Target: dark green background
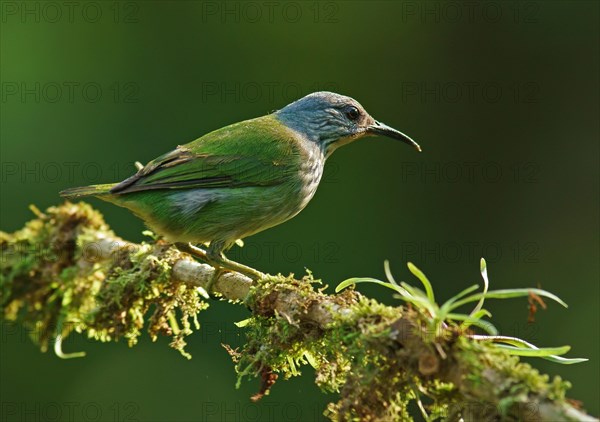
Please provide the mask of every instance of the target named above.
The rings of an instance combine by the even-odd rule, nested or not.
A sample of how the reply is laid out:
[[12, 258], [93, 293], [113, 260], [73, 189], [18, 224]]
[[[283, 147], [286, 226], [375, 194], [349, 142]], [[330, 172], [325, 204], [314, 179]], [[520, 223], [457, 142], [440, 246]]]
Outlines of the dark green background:
[[[246, 240], [247, 247], [230, 255], [263, 271], [301, 274], [305, 266], [332, 286], [350, 276], [383, 277], [382, 261], [388, 258], [398, 279], [414, 282], [404, 263], [411, 259], [428, 275], [441, 299], [479, 281], [478, 258], [487, 257], [492, 288], [540, 286], [561, 296], [571, 306], [567, 311], [552, 302], [533, 325], [527, 324], [527, 302], [523, 299], [489, 305], [503, 334], [523, 337], [541, 346], [573, 345], [570, 356], [591, 358], [587, 363], [570, 367], [534, 360], [540, 370], [573, 381], [570, 396], [583, 401], [590, 412], [598, 414], [599, 341], [598, 188], [598, 132], [599, 98], [598, 3], [589, 1], [515, 2], [327, 2], [257, 3], [180, 1], [74, 2], [72, 12], [62, 3], [3, 1], [1, 27], [1, 204], [2, 230], [15, 231], [31, 217], [27, 207], [31, 202], [41, 208], [60, 203], [57, 191], [71, 186], [117, 181], [131, 174], [135, 159], [143, 162], [214, 129], [277, 109], [304, 94], [325, 88], [357, 98], [373, 116], [413, 136], [424, 147], [422, 155], [395, 141], [372, 137], [341, 149], [329, 160], [326, 177], [309, 207], [292, 221]], [[248, 316], [243, 307], [211, 302], [211, 309], [200, 316], [205, 328], [190, 338], [188, 350], [195, 356], [189, 362], [168, 347], [165, 338], [153, 345], [146, 337], [132, 350], [125, 343], [97, 344], [73, 337], [64, 348], [89, 352], [85, 359], [61, 361], [51, 353], [41, 354], [18, 327], [2, 326], [0, 379], [3, 419], [52, 420], [58, 410], [65, 420], [115, 420], [317, 420], [328, 399], [314, 386], [311, 370], [304, 368], [302, 377], [277, 384], [269, 397], [256, 406], [247, 400], [258, 388], [258, 381], [246, 382], [236, 391], [233, 366], [219, 343], [241, 344], [241, 331], [232, 324]], [[141, 241], [143, 224], [125, 210], [91, 199], [117, 233], [130, 240]], [[360, 289], [391, 304], [390, 292], [370, 287]]]

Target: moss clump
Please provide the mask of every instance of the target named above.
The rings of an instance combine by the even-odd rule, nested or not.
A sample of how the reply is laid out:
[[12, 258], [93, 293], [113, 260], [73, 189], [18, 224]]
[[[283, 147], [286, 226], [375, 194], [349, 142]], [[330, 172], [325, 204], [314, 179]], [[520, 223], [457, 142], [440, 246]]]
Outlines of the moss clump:
[[13, 321], [22, 316], [23, 323], [32, 333], [32, 339], [46, 352], [49, 342], [59, 334], [64, 338], [73, 330], [102, 341], [117, 340], [123, 336], [131, 347], [135, 344], [148, 318], [148, 332], [154, 341], [159, 334], [172, 336], [171, 346], [189, 358], [184, 349], [186, 336], [192, 334], [192, 326], [199, 328], [197, 314], [208, 306], [202, 299], [202, 294], [196, 287], [171, 279], [171, 267], [183, 256], [177, 249], [160, 243], [152, 244], [131, 245], [124, 242], [110, 246], [111, 260], [98, 259], [106, 245], [102, 245], [103, 239], [118, 239], [104, 221], [102, 215], [85, 203], [73, 204], [67, 202], [61, 206], [49, 208], [44, 214], [33, 207], [37, 218], [28, 222], [23, 229], [11, 234], [0, 232], [0, 288], [3, 319]]
[[[326, 414], [333, 419], [382, 420], [396, 419], [401, 415], [407, 415], [406, 409], [411, 399], [415, 397], [414, 389], [422, 385], [432, 391], [436, 390], [429, 380], [419, 381], [414, 374], [418, 372], [420, 356], [431, 356], [433, 348], [415, 340], [418, 327], [406, 326], [408, 320], [402, 316], [403, 309], [384, 306], [349, 289], [339, 296], [328, 296], [312, 287], [317, 283], [310, 275], [300, 280], [280, 277], [262, 281], [252, 291], [248, 302], [255, 315], [247, 325], [247, 342], [240, 352], [232, 353], [240, 379], [248, 375], [261, 375], [265, 368], [286, 378], [300, 374], [300, 366], [309, 364], [316, 369], [316, 382], [324, 392], [341, 392], [341, 401], [329, 405]], [[312, 323], [311, 319], [315, 312], [314, 305], [324, 303], [335, 317], [323, 326]], [[335, 313], [335, 307], [344, 308], [347, 312]], [[445, 384], [441, 390], [448, 396], [449, 387]]]
[[4, 320], [16, 320], [21, 313], [24, 322], [43, 351], [47, 349], [49, 341], [54, 337], [58, 328], [67, 332], [70, 328], [83, 329], [82, 322], [86, 313], [95, 307], [94, 295], [98, 290], [104, 277], [101, 273], [91, 272], [77, 266], [77, 239], [89, 233], [94, 233], [114, 236], [102, 219], [101, 215], [86, 204], [75, 205], [68, 203], [60, 207], [51, 207], [44, 213], [31, 206], [37, 217], [26, 224], [24, 228], [12, 234], [0, 232], [0, 270], [1, 299]]
[[[467, 364], [463, 370], [463, 381], [459, 384], [462, 394], [466, 396], [478, 396], [479, 410], [484, 413], [479, 416], [500, 417], [504, 420], [523, 420], [536, 411], [535, 407], [544, 402], [565, 400], [566, 392], [571, 386], [569, 382], [563, 380], [557, 376], [550, 380], [549, 375], [541, 374], [529, 364], [520, 361], [518, 357], [509, 355], [495, 347], [490, 342], [475, 342], [463, 337], [459, 339], [460, 360], [463, 364]], [[532, 399], [534, 395], [538, 397], [537, 401], [532, 403]]]
[[[333, 420], [387, 421], [392, 420], [412, 420], [407, 409], [422, 409], [430, 420], [528, 420], [522, 417], [533, 401], [562, 400], [569, 385], [558, 378], [551, 382], [528, 365], [488, 343], [475, 342], [466, 337], [458, 325], [448, 325], [435, 337], [428, 332], [429, 321], [410, 308], [385, 306], [348, 289], [338, 296], [329, 296], [313, 287], [319, 284], [310, 275], [301, 280], [277, 277], [262, 281], [251, 292], [248, 303], [255, 315], [247, 324], [247, 342], [241, 351], [231, 351], [240, 380], [249, 375], [261, 376], [263, 383], [259, 397], [266, 393], [273, 383], [273, 377], [268, 377], [270, 384], [265, 385], [265, 373], [282, 375], [284, 379], [300, 374], [300, 366], [308, 364], [316, 369], [316, 382], [324, 392], [340, 392], [340, 401], [328, 405], [325, 414]], [[325, 324], [314, 324], [316, 302], [330, 310], [333, 317]]]
[[[245, 375], [260, 374], [266, 369], [282, 375], [284, 379], [299, 375], [301, 366], [309, 364], [317, 370], [317, 383], [326, 391], [337, 391], [345, 381], [345, 374], [349, 368], [349, 362], [342, 348], [329, 348], [328, 338], [323, 337], [324, 330], [317, 324], [299, 315], [309, 315], [312, 306], [319, 303], [319, 298], [326, 296], [319, 291], [315, 291], [313, 286], [321, 283], [309, 275], [298, 281], [292, 277], [270, 277], [254, 285], [247, 302], [254, 314], [247, 325], [246, 343], [242, 352], [233, 354], [239, 376], [238, 384]], [[338, 297], [339, 304], [353, 300], [351, 293]]]
[[[108, 278], [96, 295], [98, 306], [89, 316], [87, 325], [90, 335], [104, 341], [122, 337], [126, 338], [130, 346], [135, 345], [144, 326], [146, 315], [151, 311], [148, 327], [148, 332], [154, 341], [159, 334], [173, 336], [171, 346], [178, 350], [188, 358], [192, 357], [184, 351], [185, 342], [184, 338], [192, 333], [192, 324], [197, 329], [201, 329], [197, 317], [198, 313], [209, 306], [202, 299], [201, 292], [195, 287], [172, 279], [171, 274], [172, 265], [181, 258], [181, 253], [168, 245], [156, 245], [142, 244], [136, 251], [127, 253], [117, 258], [108, 270]], [[176, 313], [180, 314], [179, 318], [175, 317]], [[182, 324], [181, 329], [177, 320]]]

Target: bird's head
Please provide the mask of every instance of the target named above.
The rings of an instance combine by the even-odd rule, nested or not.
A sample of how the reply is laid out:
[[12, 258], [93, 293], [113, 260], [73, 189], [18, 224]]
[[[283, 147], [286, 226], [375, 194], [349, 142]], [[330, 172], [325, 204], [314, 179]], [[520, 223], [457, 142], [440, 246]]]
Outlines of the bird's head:
[[287, 126], [300, 133], [319, 145], [327, 157], [337, 148], [364, 136], [373, 135], [381, 135], [400, 140], [421, 151], [420, 146], [408, 136], [397, 130], [377, 121], [367, 113], [360, 103], [349, 97], [334, 93], [322, 91], [310, 94], [288, 105], [274, 114]]

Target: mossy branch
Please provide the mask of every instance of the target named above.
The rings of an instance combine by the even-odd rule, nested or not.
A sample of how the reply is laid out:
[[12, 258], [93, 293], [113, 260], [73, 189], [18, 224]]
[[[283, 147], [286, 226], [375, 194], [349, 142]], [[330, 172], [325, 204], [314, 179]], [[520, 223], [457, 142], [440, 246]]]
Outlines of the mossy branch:
[[[285, 378], [299, 374], [298, 367], [308, 364], [316, 369], [316, 382], [323, 391], [339, 392], [340, 400], [329, 405], [325, 412], [332, 420], [411, 420], [407, 407], [414, 401], [427, 420], [521, 420], [525, 421], [596, 420], [564, 396], [570, 384], [557, 377], [550, 379], [516, 357], [488, 342], [475, 340], [456, 325], [445, 324], [432, 337], [422, 316], [409, 306], [385, 306], [350, 289], [336, 295], [325, 294], [311, 275], [302, 278], [271, 276], [254, 284], [242, 274], [225, 273], [214, 283], [212, 292], [232, 301], [245, 304], [253, 314], [246, 322], [246, 343], [242, 350], [227, 348], [235, 362], [240, 379], [248, 375], [262, 377], [262, 386], [255, 400], [265, 395], [280, 374]], [[60, 357], [73, 357], [61, 351], [62, 340], [74, 331], [101, 341], [124, 339], [133, 347], [145, 326], [152, 339], [160, 335], [172, 336], [171, 346], [186, 356], [184, 339], [198, 327], [199, 314], [208, 306], [204, 291], [213, 273], [213, 268], [160, 241], [138, 244], [123, 241], [110, 230], [99, 213], [86, 204], [66, 204], [42, 212], [32, 207], [37, 216], [22, 229], [12, 234], [0, 232], [0, 291], [4, 320], [18, 320], [36, 332], [35, 340], [44, 351], [51, 343]]]

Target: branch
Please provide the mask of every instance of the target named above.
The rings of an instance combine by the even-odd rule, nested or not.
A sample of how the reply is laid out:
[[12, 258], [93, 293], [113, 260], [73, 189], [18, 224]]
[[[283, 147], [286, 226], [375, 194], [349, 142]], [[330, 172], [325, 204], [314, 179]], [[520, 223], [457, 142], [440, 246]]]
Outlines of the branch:
[[[253, 317], [246, 321], [247, 342], [241, 351], [226, 347], [235, 362], [240, 381], [246, 376], [262, 376], [262, 387], [255, 400], [267, 393], [279, 375], [287, 378], [299, 374], [299, 367], [308, 363], [316, 369], [316, 382], [323, 391], [340, 392], [339, 402], [329, 404], [325, 414], [334, 420], [412, 420], [406, 409], [410, 401], [415, 402], [428, 420], [521, 420], [525, 421], [594, 420], [564, 395], [570, 384], [556, 376], [553, 380], [489, 342], [475, 341], [454, 325], [443, 326], [440, 333], [428, 333], [422, 316], [412, 308], [385, 306], [350, 289], [338, 295], [325, 294], [311, 275], [299, 280], [292, 277], [272, 276], [253, 284], [249, 278], [237, 273], [224, 273], [213, 285], [213, 293], [249, 307]], [[204, 291], [215, 270], [160, 240], [139, 244], [123, 241], [111, 231], [100, 214], [85, 203], [66, 203], [43, 213], [32, 207], [37, 217], [14, 234], [0, 232], [1, 267], [0, 290], [4, 319], [11, 321], [21, 319], [24, 325], [37, 330], [36, 340], [44, 352], [52, 342], [59, 357], [74, 357], [62, 351], [62, 340], [74, 331], [101, 341], [127, 340], [130, 346], [135, 345], [145, 326], [152, 339], [164, 334], [172, 337], [171, 346], [189, 358], [185, 348], [185, 337], [199, 327], [197, 316], [207, 308]]]

